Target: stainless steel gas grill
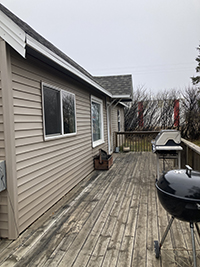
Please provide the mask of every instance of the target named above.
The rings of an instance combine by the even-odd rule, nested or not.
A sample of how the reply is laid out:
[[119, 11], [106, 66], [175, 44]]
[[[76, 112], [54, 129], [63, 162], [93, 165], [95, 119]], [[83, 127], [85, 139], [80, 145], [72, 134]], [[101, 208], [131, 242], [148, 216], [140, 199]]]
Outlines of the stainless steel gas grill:
[[159, 178], [160, 174], [160, 158], [163, 162], [163, 171], [165, 171], [165, 160], [168, 159], [177, 159], [177, 163], [179, 170], [181, 167], [181, 152], [182, 148], [180, 144], [181, 142], [181, 136], [179, 131], [175, 130], [161, 130], [154, 140], [151, 141], [152, 145], [152, 150], [157, 156], [157, 178]]

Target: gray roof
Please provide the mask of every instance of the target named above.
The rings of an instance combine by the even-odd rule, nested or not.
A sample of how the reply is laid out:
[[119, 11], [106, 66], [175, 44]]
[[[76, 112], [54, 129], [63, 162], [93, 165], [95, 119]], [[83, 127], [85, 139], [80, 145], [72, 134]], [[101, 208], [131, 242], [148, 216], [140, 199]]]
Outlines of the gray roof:
[[43, 37], [32, 28], [26, 23], [20, 19], [14, 14], [9, 10], [1, 4], [0, 5], [0, 10], [6, 15], [15, 23], [26, 33], [43, 45], [62, 58], [67, 62], [80, 71], [90, 78], [94, 80], [92, 75], [79, 65], [73, 60], [61, 51], [51, 43]]
[[132, 86], [132, 75], [116, 75], [114, 76], [96, 76], [94, 77], [95, 79], [101, 86], [114, 95], [128, 95], [132, 96], [133, 87]]
[[32, 28], [30, 26], [15, 15], [5, 7], [1, 4], [0, 5], [0, 10], [6, 15], [15, 23], [27, 34], [43, 45], [63, 59], [76, 69], [83, 73], [86, 76], [92, 80], [96, 83], [97, 83], [110, 93], [114, 95], [131, 95], [132, 97], [132, 80], [131, 75], [108, 76], [104, 77], [94, 77], [88, 72], [73, 60], [61, 51], [51, 43], [39, 34]]

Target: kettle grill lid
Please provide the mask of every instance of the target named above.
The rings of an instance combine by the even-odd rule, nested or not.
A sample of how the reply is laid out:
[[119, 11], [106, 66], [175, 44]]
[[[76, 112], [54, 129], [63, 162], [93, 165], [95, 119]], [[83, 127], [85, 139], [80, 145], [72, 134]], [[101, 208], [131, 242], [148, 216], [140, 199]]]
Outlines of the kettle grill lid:
[[200, 200], [200, 172], [194, 171], [188, 166], [187, 165], [187, 169], [181, 169], [168, 171], [168, 172], [163, 174], [159, 179], [156, 185], [157, 189], [161, 189], [162, 192], [182, 198], [194, 199], [195, 200]]

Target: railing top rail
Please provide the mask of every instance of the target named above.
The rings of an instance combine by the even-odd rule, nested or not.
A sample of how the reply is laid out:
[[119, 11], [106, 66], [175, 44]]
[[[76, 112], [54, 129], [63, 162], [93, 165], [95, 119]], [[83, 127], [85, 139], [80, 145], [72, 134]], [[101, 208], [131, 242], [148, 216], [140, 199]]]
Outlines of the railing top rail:
[[126, 131], [124, 132], [114, 132], [117, 134], [157, 134], [161, 131]]
[[191, 149], [195, 151], [196, 153], [200, 155], [200, 147], [191, 142], [186, 140], [182, 138], [181, 137], [181, 141], [187, 146]]

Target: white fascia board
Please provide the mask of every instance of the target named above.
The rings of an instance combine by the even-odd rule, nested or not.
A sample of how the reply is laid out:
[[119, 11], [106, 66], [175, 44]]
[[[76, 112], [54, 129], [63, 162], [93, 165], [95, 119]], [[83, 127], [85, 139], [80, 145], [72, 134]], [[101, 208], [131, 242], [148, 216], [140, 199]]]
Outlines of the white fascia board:
[[23, 57], [25, 58], [26, 51], [25, 47], [26, 45], [25, 40], [26, 36], [25, 32], [8, 17], [1, 11], [0, 12], [0, 37], [4, 40]]
[[69, 71], [88, 83], [96, 88], [100, 91], [107, 95], [107, 96], [112, 97], [112, 94], [110, 93], [92, 80], [67, 62], [52, 51], [31, 37], [32, 36], [27, 35], [26, 39], [27, 45], [45, 56], [62, 67]]
[[112, 98], [120, 99], [124, 99], [131, 98], [131, 95], [112, 95]]

